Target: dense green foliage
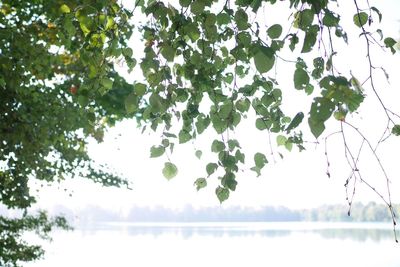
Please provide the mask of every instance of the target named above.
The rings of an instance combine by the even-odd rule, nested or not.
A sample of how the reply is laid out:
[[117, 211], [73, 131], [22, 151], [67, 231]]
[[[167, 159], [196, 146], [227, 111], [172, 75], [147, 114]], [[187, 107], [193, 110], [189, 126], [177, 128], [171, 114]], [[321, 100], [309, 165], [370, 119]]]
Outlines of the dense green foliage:
[[[219, 137], [210, 142], [211, 151], [215, 153], [215, 161], [207, 164], [204, 177], [194, 181], [198, 190], [206, 186], [209, 178], [215, 176], [221, 181], [215, 191], [221, 203], [236, 189], [239, 169], [247, 162], [258, 176], [269, 161], [264, 150], [249, 156], [242, 151], [239, 141], [230, 137], [230, 133], [252, 112], [256, 113], [255, 128], [275, 135], [277, 144], [291, 150], [295, 146], [303, 150], [303, 134], [298, 129], [305, 118], [313, 135], [317, 138], [324, 132], [326, 122], [333, 117], [343, 125], [347, 114], [356, 112], [365, 97], [362, 86], [354, 75], [346, 76], [335, 70], [333, 46], [320, 52], [319, 43], [324, 42], [331, 45], [333, 41], [348, 42], [348, 37], [341, 23], [341, 15], [334, 11], [335, 0], [285, 0], [285, 8], [292, 11], [289, 22], [262, 26], [256, 17], [265, 7], [272, 12], [280, 3], [275, 0], [242, 0], [221, 2], [209, 0], [181, 0], [175, 4], [159, 1], [136, 1], [135, 10], [128, 10], [115, 0], [65, 0], [49, 1], [39, 0], [26, 1], [3, 0], [0, 6], [0, 202], [9, 208], [26, 209], [36, 201], [28, 183], [35, 181], [52, 183], [73, 177], [86, 177], [107, 186], [128, 186], [127, 181], [107, 169], [95, 166], [86, 153], [87, 137], [102, 141], [104, 128], [126, 118], [134, 118], [143, 126], [162, 133], [162, 141], [151, 148], [151, 157], [159, 157], [172, 152], [175, 143], [187, 143], [211, 128]], [[289, 116], [282, 110], [283, 94], [278, 81], [269, 74], [275, 69], [283, 51], [291, 51], [297, 60], [290, 63], [294, 68], [292, 86], [310, 96], [310, 108]], [[369, 46], [375, 43], [394, 52], [395, 40], [384, 36], [381, 28], [370, 32], [369, 28], [381, 21], [382, 15], [378, 8], [365, 4], [360, 8], [357, 2], [365, 1], [354, 1], [353, 23], [367, 43], [370, 72], [371, 90], [377, 93], [373, 80]], [[24, 244], [15, 233], [14, 247], [0, 255], [0, 265], [15, 266], [20, 261], [36, 259], [41, 253], [39, 247], [32, 247], [28, 254], [24, 249]], [[23, 222], [35, 221], [30, 227], [18, 226], [21, 231], [60, 223], [29, 217], [24, 213], [20, 219], [1, 218], [1, 233]], [[142, 75], [132, 85], [117, 73], [115, 66], [122, 62], [131, 72], [137, 64], [136, 73], [141, 69]], [[142, 59], [127, 44], [136, 29], [141, 35], [144, 50]], [[381, 103], [388, 118], [388, 134], [399, 135], [399, 128], [394, 115]], [[177, 175], [178, 167], [168, 159], [161, 171], [169, 180]], [[348, 180], [363, 180], [356, 171], [358, 159], [347, 153], [352, 174]], [[394, 217], [389, 193], [389, 199], [382, 198], [388, 205]], [[380, 41], [376, 41], [375, 34], [381, 35]], [[196, 156], [201, 157], [201, 151], [196, 151]], [[136, 41], [134, 50], [141, 45]]]

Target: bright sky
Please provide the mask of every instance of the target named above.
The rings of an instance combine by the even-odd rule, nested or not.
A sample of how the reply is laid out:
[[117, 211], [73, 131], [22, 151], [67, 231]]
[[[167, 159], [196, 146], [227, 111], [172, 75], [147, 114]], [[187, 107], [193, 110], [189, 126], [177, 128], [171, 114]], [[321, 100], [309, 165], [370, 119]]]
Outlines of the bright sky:
[[[90, 204], [113, 208], [125, 208], [133, 205], [146, 206], [161, 205], [173, 208], [180, 208], [186, 205], [201, 206], [218, 206], [219, 202], [214, 192], [219, 180], [213, 176], [208, 180], [209, 186], [197, 193], [193, 184], [196, 178], [205, 176], [205, 165], [209, 162], [215, 162], [214, 154], [209, 152], [210, 146], [207, 142], [216, 138], [210, 130], [193, 144], [177, 145], [171, 159], [179, 168], [179, 175], [168, 182], [162, 175], [161, 170], [167, 158], [163, 157], [155, 159], [150, 158], [150, 146], [160, 144], [159, 134], [142, 134], [133, 121], [125, 121], [120, 123], [106, 134], [104, 144], [90, 144], [90, 155], [100, 163], [107, 163], [128, 177], [132, 182], [132, 190], [104, 188], [89, 182], [82, 182], [78, 179], [63, 183], [60, 188], [68, 188], [67, 192], [51, 188], [42, 189], [39, 205], [44, 206], [61, 204], [72, 207], [79, 207]], [[223, 206], [239, 205], [246, 206], [283, 205], [293, 208], [313, 207], [329, 203], [346, 203], [344, 183], [349, 174], [349, 170], [343, 159], [343, 147], [339, 138], [333, 138], [328, 145], [331, 165], [331, 179], [325, 174], [327, 170], [323, 139], [319, 145], [307, 144], [307, 151], [300, 153], [294, 150], [290, 153], [274, 145], [275, 163], [270, 153], [267, 133], [258, 131], [254, 125], [254, 118], [250, 115], [248, 121], [243, 121], [234, 134], [235, 138], [239, 140], [247, 155], [247, 169], [251, 167], [254, 152], [265, 152], [271, 163], [262, 171], [262, 176], [257, 178], [253, 172], [247, 170], [237, 175], [238, 185], [236, 192], [232, 193], [228, 201], [224, 202]], [[366, 78], [365, 42], [356, 34], [352, 34], [351, 30], [358, 30], [352, 25], [351, 16], [350, 21], [346, 21], [344, 25], [349, 34], [350, 47], [338, 43], [336, 48], [342, 61], [335, 62], [346, 70], [343, 74], [347, 75], [350, 71], [362, 81]], [[392, 56], [379, 50], [374, 50], [373, 59], [377, 66], [384, 65], [390, 76], [390, 85], [383, 78], [381, 73], [377, 72], [376, 81], [388, 106], [394, 109], [398, 108], [400, 79], [399, 74], [399, 54]], [[400, 144], [399, 140], [393, 137], [383, 144], [378, 152], [392, 181], [391, 186], [393, 201], [400, 202], [400, 178], [396, 153]], [[385, 123], [384, 117], [377, 117], [381, 110], [374, 99], [364, 102], [360, 113], [362, 118], [356, 120], [370, 138], [377, 138], [382, 133]], [[278, 79], [283, 90], [291, 90], [290, 94], [285, 94], [287, 104], [284, 109], [292, 116], [302, 108], [309, 111], [310, 98], [306, 98], [302, 92], [294, 92], [291, 79], [284, 77], [294, 72], [285, 73], [283, 64], [279, 62]], [[378, 1], [369, 1], [383, 12], [382, 28], [385, 36], [399, 36], [400, 25], [399, 20], [400, 1], [396, 0]], [[385, 180], [369, 153], [365, 153], [360, 166], [365, 178], [385, 193]], [[356, 201], [380, 201], [365, 185], [357, 185]], [[353, 14], [355, 10], [352, 1], [339, 1], [341, 10]], [[271, 25], [283, 18], [281, 14], [267, 15], [266, 24]], [[339, 129], [339, 122], [332, 122], [327, 127], [331, 133]], [[195, 149], [203, 150], [203, 158], [199, 161], [194, 155]], [[359, 144], [361, 140], [353, 138], [350, 143]], [[305, 140], [315, 141], [308, 132]], [[280, 159], [276, 152], [283, 152], [284, 160]], [[127, 80], [134, 80], [136, 76], [133, 72]], [[373, 98], [372, 92], [366, 89], [367, 95]], [[273, 136], [271, 142], [276, 143]], [[374, 144], [378, 139], [372, 139]], [[72, 198], [68, 193], [72, 191]]]

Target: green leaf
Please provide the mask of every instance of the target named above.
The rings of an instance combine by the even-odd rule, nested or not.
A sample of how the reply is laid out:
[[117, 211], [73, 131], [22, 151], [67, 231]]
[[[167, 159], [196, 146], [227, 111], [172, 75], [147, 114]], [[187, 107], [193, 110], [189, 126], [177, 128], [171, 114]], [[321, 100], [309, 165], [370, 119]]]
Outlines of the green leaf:
[[206, 171], [208, 175], [209, 176], [215, 172], [217, 170], [218, 166], [216, 163], [208, 163], [206, 166]]
[[163, 135], [169, 138], [176, 138], [178, 137], [174, 134], [166, 132], [164, 132]]
[[312, 84], [308, 84], [305, 89], [305, 91], [307, 95], [311, 95], [314, 89], [314, 86]]
[[215, 25], [216, 21], [216, 15], [211, 13], [206, 15], [205, 23], [206, 27], [210, 27]]
[[197, 0], [195, 1], [190, 5], [190, 9], [192, 13], [198, 15], [196, 14], [200, 14], [204, 11], [205, 7], [205, 1], [201, 0]]
[[379, 35], [380, 36], [380, 40], [384, 39], [383, 38], [383, 33], [381, 29], [377, 29], [376, 31]]
[[197, 119], [197, 122], [195, 123], [197, 131], [198, 135], [199, 134], [203, 133], [205, 129], [209, 126], [210, 122], [210, 119], [208, 117], [204, 117], [203, 115], [203, 117], [199, 116]]
[[203, 188], [207, 186], [207, 182], [205, 178], [198, 178], [194, 183], [194, 184], [196, 187], [197, 191], [198, 191]]
[[229, 140], [228, 141], [228, 146], [230, 151], [233, 151], [234, 149], [234, 148], [238, 147], [236, 148], [240, 148], [240, 146], [239, 142], [235, 139], [231, 139]]
[[371, 11], [372, 9], [376, 14], [377, 12], [377, 14], [379, 18], [379, 22], [383, 21], [382, 20], [382, 13], [375, 7], [371, 7]]
[[181, 130], [179, 133], [178, 137], [179, 139], [179, 143], [182, 144], [187, 142], [191, 140], [192, 138], [192, 137], [189, 132], [188, 132], [185, 130]]
[[221, 203], [229, 198], [229, 190], [225, 188], [218, 186], [216, 190], [216, 194], [220, 202]]
[[395, 46], [397, 42], [392, 38], [390, 37], [388, 37], [384, 39], [384, 43], [387, 48], [390, 48], [393, 54], [396, 52], [394, 48], [392, 47]]
[[257, 69], [260, 73], [265, 73], [271, 70], [274, 65], [275, 61], [275, 57], [274, 52], [271, 48], [264, 46], [260, 45], [257, 50], [256, 54], [254, 56], [254, 63]]
[[60, 11], [60, 12], [65, 13], [70, 13], [71, 11], [68, 5], [64, 4], [62, 6], [61, 4]]
[[308, 120], [308, 123], [311, 131], [315, 138], [317, 138], [322, 134], [325, 129], [325, 126], [323, 122], [311, 119], [310, 117]]
[[249, 27], [248, 20], [248, 16], [246, 12], [242, 9], [238, 9], [235, 14], [234, 19], [236, 23], [237, 27], [239, 31], [245, 30]]
[[64, 22], [64, 27], [67, 33], [71, 36], [75, 35], [76, 31], [76, 30], [75, 26], [74, 26], [71, 18], [66, 18]]
[[254, 160], [256, 167], [257, 167], [261, 169], [265, 166], [266, 163], [268, 163], [268, 161], [265, 155], [262, 153], [257, 152], [254, 156]]
[[167, 61], [172, 62], [174, 60], [176, 51], [175, 50], [175, 49], [168, 45], [163, 45], [162, 49], [161, 50], [161, 54]]
[[360, 12], [356, 14], [353, 17], [353, 21], [356, 26], [361, 27], [365, 25], [368, 21], [369, 16], [368, 15], [368, 14], [364, 12]]
[[241, 112], [244, 113], [242, 112], [247, 112], [249, 109], [251, 103], [250, 103], [249, 99], [245, 98], [243, 99], [239, 99], [235, 104], [236, 109]]
[[324, 98], [320, 97], [317, 97], [311, 105], [310, 116], [308, 120], [309, 126], [312, 133], [315, 137], [316, 138], [318, 138], [322, 133], [325, 129], [325, 124], [324, 126], [325, 121], [329, 119], [329, 118], [332, 114], [335, 108], [335, 104], [329, 99]]
[[289, 151], [291, 151], [293, 146], [293, 143], [289, 141], [288, 140], [285, 144], [285, 148]]
[[225, 187], [227, 187], [229, 190], [234, 191], [236, 190], [237, 182], [233, 173], [229, 172], [223, 176], [221, 180], [221, 184]]
[[305, 89], [308, 84], [309, 84], [310, 80], [308, 73], [303, 69], [299, 68], [298, 67], [295, 71], [294, 76], [294, 87], [299, 90]]
[[230, 16], [226, 13], [222, 12], [224, 13], [219, 13], [217, 16], [217, 24], [220, 25], [225, 25], [229, 24], [231, 20]]
[[262, 131], [263, 130], [267, 129], [268, 127], [268, 126], [264, 120], [263, 118], [257, 118], [256, 121], [256, 127], [257, 129]]
[[346, 112], [342, 110], [341, 110], [334, 112], [334, 118], [339, 121], [344, 121], [346, 116]]
[[257, 14], [257, 12], [261, 5], [262, 4], [262, 0], [253, 0], [250, 5], [250, 6], [255, 14], [256, 12]]
[[226, 101], [220, 108], [218, 115], [223, 119], [226, 119], [231, 115], [233, 107], [233, 103], [230, 101]]
[[128, 47], [128, 48], [123, 49], [122, 52], [125, 57], [131, 58], [133, 54], [133, 50], [132, 49]]
[[286, 131], [288, 134], [291, 130], [296, 128], [302, 121], [304, 117], [304, 116], [303, 112], [298, 112], [300, 113], [297, 113], [291, 122], [286, 129]]
[[214, 140], [211, 147], [211, 151], [217, 153], [224, 150], [225, 148], [225, 144], [222, 142], [218, 140]]
[[315, 57], [313, 61], [314, 69], [312, 73], [312, 77], [315, 79], [319, 79], [321, 78], [323, 73], [324, 73], [325, 62], [323, 58], [321, 57], [317, 57], [316, 59]]
[[0, 87], [1, 87], [5, 88], [6, 84], [5, 80], [0, 76]]
[[135, 93], [133, 92], [126, 97], [125, 102], [125, 109], [127, 113], [134, 113], [138, 108], [138, 99]]
[[398, 125], [394, 125], [394, 127], [393, 127], [391, 132], [393, 132], [391, 133], [397, 136], [400, 136], [400, 125], [396, 124]]
[[339, 20], [340, 20], [338, 16], [337, 18], [332, 12], [328, 11], [327, 10], [324, 16], [322, 21], [325, 26], [330, 27], [334, 27], [338, 26]]
[[295, 16], [294, 26], [295, 28], [299, 28], [306, 31], [307, 30], [309, 26], [311, 26], [314, 19], [314, 13], [312, 10], [308, 9], [305, 9], [301, 11], [296, 13]]
[[279, 38], [282, 33], [283, 28], [282, 27], [280, 24], [276, 24], [272, 25], [272, 26], [268, 28], [267, 32], [268, 36], [272, 39], [276, 39]]
[[242, 152], [238, 149], [237, 151], [236, 149], [235, 156], [236, 160], [241, 162], [242, 163], [246, 162], [245, 161], [245, 154], [241, 153]]
[[101, 83], [104, 87], [105, 89], [110, 90], [112, 88], [113, 84], [113, 80], [112, 80], [108, 78], [103, 78], [101, 81]]
[[249, 169], [257, 173], [257, 177], [259, 177], [261, 174], [261, 168], [260, 168], [256, 166], [253, 167]]
[[195, 153], [195, 156], [199, 159], [201, 159], [202, 155], [202, 151], [201, 150], [197, 150]]
[[296, 45], [299, 41], [299, 39], [296, 34], [293, 34], [290, 39], [290, 41], [289, 48], [292, 50], [290, 51], [294, 51]]
[[282, 146], [286, 144], [287, 140], [287, 139], [286, 137], [282, 135], [278, 135], [276, 139], [278, 146]]
[[319, 29], [319, 26], [317, 25], [312, 25], [306, 32], [303, 45], [301, 52], [302, 53], [306, 53], [311, 51], [316, 42]]
[[165, 151], [165, 147], [163, 146], [152, 146], [150, 150], [150, 157], [153, 158], [159, 157], [163, 155]]
[[162, 144], [166, 149], [170, 144], [170, 143], [169, 139], [166, 139], [166, 138], [162, 140]]
[[146, 93], [146, 89], [147, 89], [146, 85], [141, 83], [136, 83], [134, 86], [135, 92], [137, 96], [142, 96]]
[[163, 174], [166, 179], [169, 180], [173, 178], [177, 175], [178, 171], [177, 166], [170, 162], [166, 162], [162, 171]]
[[183, 7], [189, 7], [190, 3], [191, 5], [192, 0], [179, 0], [179, 4]]

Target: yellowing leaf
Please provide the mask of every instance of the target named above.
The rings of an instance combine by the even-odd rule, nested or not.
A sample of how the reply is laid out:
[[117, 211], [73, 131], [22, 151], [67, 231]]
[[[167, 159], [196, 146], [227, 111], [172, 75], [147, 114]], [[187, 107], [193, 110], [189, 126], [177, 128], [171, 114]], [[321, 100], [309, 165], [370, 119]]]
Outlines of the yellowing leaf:
[[70, 13], [71, 11], [69, 7], [65, 4], [63, 4], [62, 6], [61, 4], [60, 11], [63, 13]]

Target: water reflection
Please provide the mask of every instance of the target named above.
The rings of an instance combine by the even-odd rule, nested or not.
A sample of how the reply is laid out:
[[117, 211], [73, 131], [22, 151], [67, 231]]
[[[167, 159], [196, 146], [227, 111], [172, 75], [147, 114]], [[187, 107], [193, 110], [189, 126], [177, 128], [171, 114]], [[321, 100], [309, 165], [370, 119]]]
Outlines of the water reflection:
[[[189, 239], [195, 236], [211, 236], [216, 238], [229, 237], [244, 237], [259, 236], [271, 238], [277, 238], [289, 236], [295, 233], [305, 233], [318, 235], [325, 239], [352, 240], [352, 241], [363, 242], [370, 240], [376, 242], [392, 239], [394, 241], [394, 233], [388, 224], [368, 224], [356, 223], [334, 224], [312, 223], [281, 223], [267, 224], [254, 223], [236, 224], [222, 223], [217, 225], [209, 224], [211, 225], [203, 224], [199, 225], [193, 224], [175, 224], [171, 223], [167, 224], [140, 224], [118, 223], [97, 223], [95, 224], [81, 225], [76, 228], [84, 235], [94, 235], [100, 232], [116, 231], [131, 236], [138, 236], [149, 235], [155, 237], [159, 237], [163, 235], [173, 235], [182, 237], [184, 239]], [[396, 234], [400, 235], [399, 230]]]
[[[385, 240], [391, 239], [395, 242], [394, 231], [387, 229], [326, 229], [322, 230], [317, 230], [311, 231], [318, 234], [326, 239], [336, 239], [345, 240], [347, 239], [360, 242], [364, 242], [368, 240], [371, 240], [375, 242], [379, 242]], [[399, 235], [399, 231], [397, 231], [397, 235]]]

